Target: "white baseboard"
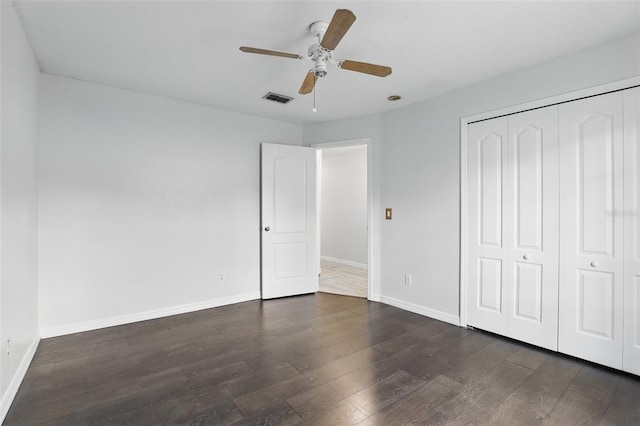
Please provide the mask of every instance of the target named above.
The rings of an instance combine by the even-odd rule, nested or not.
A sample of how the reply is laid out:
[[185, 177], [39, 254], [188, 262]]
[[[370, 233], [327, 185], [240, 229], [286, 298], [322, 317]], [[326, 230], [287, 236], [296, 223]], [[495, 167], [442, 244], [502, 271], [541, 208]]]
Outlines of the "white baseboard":
[[385, 296], [380, 296], [380, 302], [387, 304], [415, 313], [448, 323], [458, 326], [460, 326], [460, 317], [446, 313], [397, 299]]
[[373, 293], [372, 292], [371, 297], [368, 298], [369, 301], [380, 302], [381, 302], [381, 297], [379, 293]]
[[42, 338], [46, 338], [87, 331], [154, 319], [174, 315], [233, 304], [253, 300], [260, 299], [261, 295], [259, 291], [222, 298], [215, 299], [153, 310], [130, 314], [74, 323], [41, 328], [40, 333]]
[[368, 268], [367, 264], [355, 262], [347, 260], [325, 256], [321, 256], [321, 260], [325, 260], [328, 261], [342, 264], [360, 268], [364, 269]]
[[38, 338], [32, 341], [21, 361], [16, 372], [15, 373], [10, 382], [0, 401], [0, 424], [2, 424], [16, 395], [31, 362], [32, 361], [39, 343], [40, 339]]

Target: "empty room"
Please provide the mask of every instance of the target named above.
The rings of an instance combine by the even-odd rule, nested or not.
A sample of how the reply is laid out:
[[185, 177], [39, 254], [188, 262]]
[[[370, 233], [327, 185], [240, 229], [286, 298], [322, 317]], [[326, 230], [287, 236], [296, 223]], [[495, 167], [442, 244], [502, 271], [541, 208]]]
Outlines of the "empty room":
[[288, 424], [323, 425], [487, 424], [508, 425], [640, 425], [640, 1], [200, 1], [0, 0], [0, 422], [4, 425], [228, 425]]

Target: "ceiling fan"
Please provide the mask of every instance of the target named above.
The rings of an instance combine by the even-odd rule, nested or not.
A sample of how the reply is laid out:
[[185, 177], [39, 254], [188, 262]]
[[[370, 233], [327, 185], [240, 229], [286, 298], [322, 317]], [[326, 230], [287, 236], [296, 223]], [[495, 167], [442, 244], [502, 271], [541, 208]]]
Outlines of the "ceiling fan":
[[242, 46], [240, 50], [247, 53], [261, 54], [294, 59], [311, 59], [315, 64], [313, 68], [309, 70], [299, 90], [299, 94], [307, 94], [313, 91], [317, 78], [327, 75], [327, 62], [333, 63], [339, 68], [382, 77], [388, 76], [393, 71], [390, 67], [355, 61], [343, 59], [333, 60], [334, 50], [356, 19], [355, 15], [348, 9], [337, 9], [330, 23], [319, 21], [312, 23], [309, 27], [309, 32], [317, 38], [318, 42], [309, 46], [306, 56], [297, 54], [264, 49]]

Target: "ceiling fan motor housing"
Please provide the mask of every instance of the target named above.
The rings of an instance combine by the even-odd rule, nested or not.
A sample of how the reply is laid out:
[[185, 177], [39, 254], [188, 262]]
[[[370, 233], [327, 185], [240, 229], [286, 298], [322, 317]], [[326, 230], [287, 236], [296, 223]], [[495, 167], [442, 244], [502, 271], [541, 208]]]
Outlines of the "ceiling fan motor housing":
[[327, 73], [327, 62], [331, 59], [333, 51], [326, 49], [317, 43], [311, 44], [308, 49], [308, 57], [315, 62], [314, 70], [314, 74], [318, 77], [324, 77]]

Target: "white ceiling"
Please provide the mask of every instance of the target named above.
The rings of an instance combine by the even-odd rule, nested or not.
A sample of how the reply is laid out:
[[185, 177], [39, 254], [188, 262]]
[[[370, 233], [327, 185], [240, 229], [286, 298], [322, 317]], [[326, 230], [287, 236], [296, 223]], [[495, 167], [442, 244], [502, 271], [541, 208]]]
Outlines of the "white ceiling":
[[[342, 119], [388, 111], [524, 67], [632, 33], [640, 31], [640, 1], [464, 2], [436, 1], [80, 1], [22, 1], [13, 2], [43, 72], [302, 124]], [[349, 8], [358, 18], [335, 51], [334, 57], [356, 60], [391, 66], [394, 72], [388, 77], [382, 78], [330, 67], [328, 75], [316, 84], [317, 112], [312, 112], [313, 95], [298, 95], [298, 90], [312, 62], [244, 53], [237, 49], [243, 45], [303, 54], [314, 40], [307, 31], [308, 24], [318, 20], [329, 21], [337, 8]], [[260, 99], [268, 90], [295, 97], [294, 101], [284, 105]], [[392, 94], [402, 95], [402, 101], [392, 103], [385, 99]]]

